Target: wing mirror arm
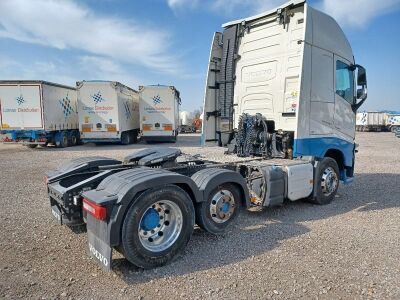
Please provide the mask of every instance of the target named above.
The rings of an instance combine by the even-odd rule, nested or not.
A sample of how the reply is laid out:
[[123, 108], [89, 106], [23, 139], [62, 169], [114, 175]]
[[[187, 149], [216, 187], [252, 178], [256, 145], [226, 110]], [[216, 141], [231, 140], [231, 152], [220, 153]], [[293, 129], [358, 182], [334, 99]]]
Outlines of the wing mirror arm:
[[357, 94], [359, 94], [359, 90], [362, 94], [361, 98], [358, 97], [356, 98], [361, 100], [351, 106], [353, 107], [353, 110], [355, 113], [363, 104], [366, 101], [367, 97], [367, 90], [366, 86], [363, 86], [362, 89], [358, 90], [357, 89]]

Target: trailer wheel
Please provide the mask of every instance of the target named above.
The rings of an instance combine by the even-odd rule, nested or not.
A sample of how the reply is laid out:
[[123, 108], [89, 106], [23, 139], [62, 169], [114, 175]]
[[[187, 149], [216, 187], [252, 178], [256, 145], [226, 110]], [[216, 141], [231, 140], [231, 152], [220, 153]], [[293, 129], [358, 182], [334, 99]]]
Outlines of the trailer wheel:
[[206, 201], [196, 204], [196, 223], [205, 230], [213, 234], [218, 234], [223, 232], [228, 226], [232, 224], [238, 215], [241, 207], [240, 198], [241, 198], [241, 194], [238, 188], [234, 184], [228, 183], [220, 185], [211, 191]]
[[337, 162], [333, 159], [329, 157], [325, 157], [318, 165], [316, 171], [315, 191], [314, 195], [311, 200], [313, 203], [322, 205], [330, 203], [334, 198], [337, 192], [339, 185], [339, 168]]
[[137, 198], [129, 209], [125, 217], [122, 228], [122, 250], [126, 258], [133, 264], [139, 267], [146, 269], [152, 268], [164, 265], [173, 259], [177, 254], [183, 250], [189, 241], [193, 231], [194, 225], [194, 207], [191, 199], [183, 189], [173, 185], [164, 185], [144, 192]]
[[134, 129], [131, 133], [132, 137], [132, 139], [131, 139], [133, 144], [136, 144], [138, 140], [138, 132], [135, 130]]
[[61, 133], [59, 139], [56, 139], [56, 143], [55, 143], [58, 148], [63, 148], [68, 147], [68, 138], [67, 134], [63, 133]]
[[132, 144], [131, 143], [131, 134], [128, 132], [123, 132], [121, 136], [121, 144], [126, 145]]
[[173, 143], [176, 143], [177, 139], [177, 138], [176, 134], [173, 138], [172, 136], [171, 142]]
[[71, 136], [71, 140], [70, 145], [72, 146], [76, 146], [78, 143], [78, 138], [76, 134], [74, 132]]

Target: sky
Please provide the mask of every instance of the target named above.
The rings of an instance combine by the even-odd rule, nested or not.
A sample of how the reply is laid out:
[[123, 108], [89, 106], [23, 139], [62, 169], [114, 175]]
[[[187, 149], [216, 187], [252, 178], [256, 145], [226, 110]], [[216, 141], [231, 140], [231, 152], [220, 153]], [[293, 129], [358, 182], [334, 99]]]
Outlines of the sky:
[[[97, 79], [119, 81], [135, 89], [140, 85], [157, 84], [174, 85], [181, 91], [182, 109], [192, 111], [202, 106], [210, 44], [214, 32], [222, 30], [221, 25], [229, 21], [250, 16], [278, 6], [287, 1], [270, 0], [79, 0], [0, 0], [0, 80], [15, 79], [39, 79], [74, 86], [76, 81]], [[400, 0], [310, 0], [309, 4], [333, 16], [341, 26], [352, 46], [356, 62], [367, 68], [368, 86], [368, 98], [362, 109], [369, 110], [400, 110], [400, 33]]]

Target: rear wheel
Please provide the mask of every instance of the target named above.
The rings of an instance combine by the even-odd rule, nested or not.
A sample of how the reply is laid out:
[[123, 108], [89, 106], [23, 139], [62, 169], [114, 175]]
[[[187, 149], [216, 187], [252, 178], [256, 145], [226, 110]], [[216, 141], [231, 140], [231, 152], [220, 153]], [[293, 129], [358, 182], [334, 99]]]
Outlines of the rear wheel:
[[337, 192], [339, 185], [339, 180], [340, 176], [339, 169], [337, 162], [333, 159], [329, 157], [325, 157], [322, 161], [320, 161], [317, 167], [316, 172], [315, 193], [313, 198], [312, 196], [311, 202], [322, 205], [330, 203], [334, 198]]
[[122, 232], [122, 251], [126, 258], [133, 264], [139, 267], [147, 269], [164, 265], [174, 258], [178, 253], [182, 251], [189, 241], [193, 231], [194, 223], [194, 209], [192, 201], [186, 192], [177, 186], [171, 185], [155, 188], [142, 193], [135, 201], [128, 211], [123, 223]]
[[134, 130], [131, 132], [132, 138], [131, 137], [132, 143], [137, 143], [138, 139], [138, 132], [135, 130]]
[[212, 190], [205, 202], [198, 203], [196, 206], [196, 223], [202, 228], [208, 232], [215, 234], [221, 233], [230, 225], [234, 222], [239, 213], [240, 207], [240, 199], [241, 195], [239, 189], [234, 185], [230, 183], [225, 183]]
[[75, 146], [77, 145], [79, 141], [78, 142], [78, 137], [76, 133], [72, 133], [71, 138], [70, 144], [71, 146]]
[[173, 137], [171, 138], [171, 142], [174, 143], [176, 143], [177, 139], [178, 132], [176, 130], [175, 133]]
[[132, 137], [130, 133], [128, 132], [123, 132], [121, 136], [121, 142], [123, 145], [127, 145], [131, 144]]
[[68, 147], [68, 138], [67, 134], [63, 133], [61, 133], [60, 137], [57, 141], [56, 139], [56, 146], [59, 148], [63, 148]]

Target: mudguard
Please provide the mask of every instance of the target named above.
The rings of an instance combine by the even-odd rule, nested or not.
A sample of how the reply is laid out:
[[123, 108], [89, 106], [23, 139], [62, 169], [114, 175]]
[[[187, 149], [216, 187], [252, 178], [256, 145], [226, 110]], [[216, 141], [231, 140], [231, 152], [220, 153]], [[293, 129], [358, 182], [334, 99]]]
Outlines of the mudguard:
[[150, 166], [158, 164], [169, 161], [174, 161], [181, 153], [180, 149], [165, 147], [159, 148], [152, 148], [146, 149], [129, 155], [124, 158], [124, 163], [132, 163], [136, 162], [140, 166]]
[[202, 194], [202, 199], [206, 200], [213, 189], [217, 187], [218, 185], [226, 183], [234, 183], [241, 187], [243, 204], [247, 207], [250, 207], [251, 203], [247, 186], [245, 179], [237, 172], [231, 170], [218, 168], [207, 168], [199, 171], [192, 175], [192, 179], [196, 184], [199, 190]]
[[[195, 202], [203, 201], [201, 193], [191, 178], [180, 174], [157, 168], [140, 167], [138, 168], [125, 170], [112, 175], [102, 181], [99, 185], [97, 189], [88, 191], [83, 193], [83, 197], [101, 206], [106, 206], [108, 215], [106, 221], [100, 221], [93, 218], [88, 218], [87, 228], [91, 235], [94, 235], [103, 242], [111, 247], [120, 245], [120, 236], [121, 228], [126, 212], [140, 193], [146, 190], [159, 186], [170, 184], [174, 184], [179, 186], [184, 189]], [[104, 224], [92, 224], [90, 223], [106, 223]]]
[[117, 164], [121, 164], [121, 161], [114, 159], [105, 157], [97, 156], [91, 157], [84, 157], [75, 159], [68, 161], [63, 164], [56, 170], [47, 172], [46, 174], [49, 183], [59, 179], [62, 177], [82, 172], [97, 171], [99, 166], [113, 165]]

